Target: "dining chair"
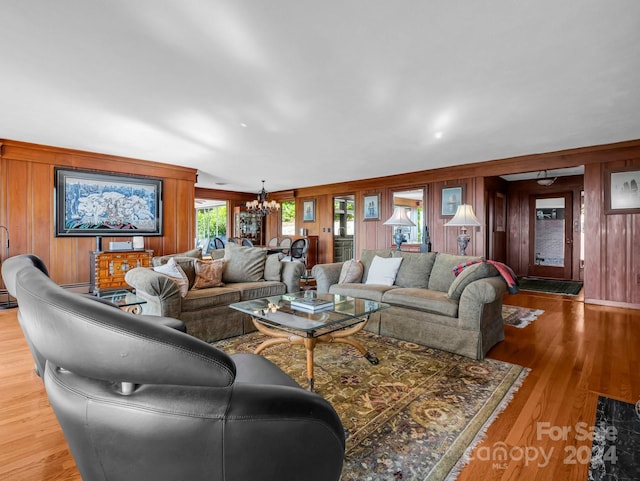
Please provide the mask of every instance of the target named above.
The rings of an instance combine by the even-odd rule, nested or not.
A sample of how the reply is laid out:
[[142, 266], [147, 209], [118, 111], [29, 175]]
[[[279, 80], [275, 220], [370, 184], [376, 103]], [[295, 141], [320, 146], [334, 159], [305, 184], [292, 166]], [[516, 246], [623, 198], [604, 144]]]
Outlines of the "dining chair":
[[292, 243], [292, 239], [288, 237], [284, 237], [280, 242], [280, 247], [283, 248], [282, 251], [283, 254], [288, 255], [289, 253], [289, 249]]
[[223, 240], [221, 238], [217, 237], [215, 237], [213, 241], [214, 241], [214, 248], [217, 249], [224, 249], [225, 245]]
[[252, 241], [246, 238], [242, 238], [241, 243], [242, 246], [253, 247], [254, 247], [254, 245]]
[[278, 245], [278, 238], [279, 237], [275, 236], [268, 241], [267, 245], [271, 247], [279, 246]]

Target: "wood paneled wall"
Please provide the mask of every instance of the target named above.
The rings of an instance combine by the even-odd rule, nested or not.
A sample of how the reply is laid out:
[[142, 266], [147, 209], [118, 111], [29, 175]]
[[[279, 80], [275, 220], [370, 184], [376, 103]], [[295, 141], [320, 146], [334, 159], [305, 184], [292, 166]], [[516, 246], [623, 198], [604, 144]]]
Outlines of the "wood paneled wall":
[[[355, 195], [357, 205], [356, 250], [391, 247], [392, 228], [382, 224], [392, 213], [393, 192], [423, 187], [426, 193], [425, 215], [434, 251], [457, 252], [457, 229], [443, 226], [448, 219], [440, 216], [441, 188], [449, 186], [463, 186], [464, 202], [472, 204], [482, 226], [469, 233], [472, 238], [467, 253], [474, 255], [487, 255], [489, 251], [488, 232], [493, 224], [488, 216], [493, 210], [489, 198], [502, 190], [502, 182], [494, 178], [500, 175], [584, 165], [585, 213], [585, 259], [584, 274], [586, 302], [640, 308], [640, 256], [637, 241], [640, 230], [640, 214], [624, 214], [606, 215], [603, 210], [605, 169], [640, 166], [640, 140], [454, 166], [444, 168], [273, 193], [271, 198], [278, 200], [295, 199], [298, 214], [296, 230], [303, 227], [320, 239], [319, 262], [331, 262], [333, 258], [333, 196]], [[32, 252], [42, 257], [50, 268], [53, 278], [60, 284], [88, 283], [88, 254], [95, 246], [94, 238], [54, 238], [53, 233], [53, 170], [56, 165], [164, 178], [164, 236], [146, 238], [144, 246], [158, 254], [182, 251], [193, 247], [195, 231], [194, 220], [196, 170], [158, 163], [10, 141], [0, 141], [2, 154], [0, 168], [0, 225], [8, 226], [11, 233], [11, 255]], [[518, 202], [509, 196], [506, 237], [507, 263], [520, 267], [529, 250], [522, 245], [523, 234], [522, 215], [512, 203]], [[381, 196], [380, 221], [361, 221], [363, 196], [377, 193]], [[228, 198], [235, 205], [254, 198], [256, 193], [234, 193], [219, 190], [215, 197]], [[302, 202], [310, 199], [316, 200], [316, 221], [302, 222]], [[266, 226], [266, 238], [277, 234], [278, 218], [269, 216]], [[208, 197], [203, 190], [198, 196]]]
[[[495, 208], [491, 200], [497, 195], [507, 195], [507, 185], [497, 176], [509, 174], [579, 166], [586, 166], [583, 182], [585, 193], [585, 252], [584, 277], [586, 302], [640, 308], [640, 294], [638, 280], [640, 273], [640, 255], [636, 240], [640, 232], [640, 214], [604, 215], [603, 175], [605, 168], [636, 165], [640, 166], [640, 140], [629, 141], [491, 161], [384, 177], [298, 189], [295, 193], [297, 211], [301, 212], [303, 200], [316, 200], [316, 221], [303, 223], [297, 218], [296, 228], [306, 227], [311, 235], [318, 235], [320, 239], [320, 262], [331, 262], [333, 258], [333, 236], [332, 201], [334, 196], [355, 195], [357, 205], [356, 226], [356, 252], [366, 249], [389, 248], [392, 242], [392, 228], [382, 224], [391, 215], [393, 192], [421, 188], [426, 192], [425, 219], [429, 228], [434, 252], [457, 252], [457, 229], [443, 226], [448, 220], [440, 217], [441, 202], [440, 197], [442, 187], [462, 185], [464, 189], [464, 202], [472, 205], [482, 226], [469, 233], [472, 237], [467, 254], [489, 256], [489, 246], [494, 224], [488, 216]], [[523, 276], [528, 258], [528, 224], [528, 209], [524, 212], [519, 196], [512, 191], [507, 200], [506, 232], [491, 240], [505, 243], [506, 263], [515, 266]], [[381, 193], [381, 217], [379, 221], [361, 221], [363, 197], [376, 193]], [[575, 277], [579, 278], [579, 262], [575, 261]], [[575, 220], [579, 219], [579, 214], [574, 203]], [[579, 188], [574, 198], [579, 203]]]
[[[33, 253], [42, 258], [50, 270], [50, 274], [57, 283], [65, 285], [87, 284], [89, 280], [89, 252], [95, 249], [95, 237], [54, 237], [54, 167], [77, 168], [163, 178], [163, 236], [145, 238], [145, 248], [154, 250], [154, 254], [178, 252], [192, 248], [195, 234], [194, 203], [194, 187], [197, 172], [193, 169], [152, 162], [6, 140], [0, 140], [0, 224], [8, 227], [10, 234], [10, 255]], [[131, 240], [126, 237], [103, 237], [103, 247], [111, 241]], [[1, 258], [7, 254], [3, 250]]]

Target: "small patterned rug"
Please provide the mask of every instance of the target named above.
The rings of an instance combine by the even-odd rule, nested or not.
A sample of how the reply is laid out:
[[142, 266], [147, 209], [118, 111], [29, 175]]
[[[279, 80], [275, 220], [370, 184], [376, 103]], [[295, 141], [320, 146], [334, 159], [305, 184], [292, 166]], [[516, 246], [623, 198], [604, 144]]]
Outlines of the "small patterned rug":
[[[473, 447], [481, 438], [486, 428], [506, 406], [528, 372], [524, 367], [490, 359], [478, 361], [411, 343], [363, 332], [355, 335], [381, 362], [373, 366], [352, 347], [344, 344], [320, 344], [315, 351], [315, 391], [330, 401], [338, 413], [348, 434], [342, 481], [431, 480], [454, 479], [467, 461]], [[266, 349], [261, 353], [288, 373], [302, 386], [306, 386], [306, 360], [304, 347], [280, 344]], [[266, 338], [258, 332], [217, 342], [216, 346], [228, 352], [252, 352]]]
[[539, 310], [516, 306], [504, 305], [503, 303], [502, 312], [503, 320], [504, 324], [520, 328], [524, 328], [539, 317], [540, 315], [544, 313], [544, 310]]
[[590, 466], [588, 481], [631, 481], [640, 479], [640, 415], [637, 414], [635, 405], [599, 395], [594, 426]]
[[556, 294], [575, 296], [579, 294], [583, 286], [583, 282], [575, 281], [568, 281], [548, 279], [529, 278], [525, 277], [519, 279], [518, 283], [520, 291], [532, 291]]

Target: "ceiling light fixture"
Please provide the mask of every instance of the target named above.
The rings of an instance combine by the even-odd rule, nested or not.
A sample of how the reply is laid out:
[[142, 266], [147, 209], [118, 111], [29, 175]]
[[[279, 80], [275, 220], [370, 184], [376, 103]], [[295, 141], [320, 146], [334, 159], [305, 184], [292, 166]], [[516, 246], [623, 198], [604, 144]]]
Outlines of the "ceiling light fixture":
[[557, 177], [553, 177], [553, 178], [548, 177], [548, 173], [547, 170], [543, 170], [545, 171], [540, 171], [537, 176], [537, 183], [542, 186], [546, 186], [547, 187], [553, 184], [557, 179]]
[[258, 193], [257, 200], [249, 201], [246, 202], [246, 207], [247, 211], [263, 216], [279, 211], [281, 206], [278, 202], [274, 201], [267, 201], [268, 194], [264, 187], [265, 180], [262, 180], [262, 190]]

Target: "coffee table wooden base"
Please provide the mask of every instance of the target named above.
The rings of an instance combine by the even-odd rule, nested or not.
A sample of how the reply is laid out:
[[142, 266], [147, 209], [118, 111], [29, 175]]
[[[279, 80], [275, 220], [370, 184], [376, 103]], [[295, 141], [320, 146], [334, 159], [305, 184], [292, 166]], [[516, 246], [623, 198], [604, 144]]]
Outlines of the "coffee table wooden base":
[[259, 354], [265, 349], [271, 346], [284, 343], [295, 344], [303, 344], [306, 349], [307, 373], [308, 387], [311, 392], [314, 388], [314, 352], [315, 346], [319, 343], [341, 343], [350, 345], [357, 349], [370, 363], [375, 365], [379, 363], [378, 358], [372, 355], [362, 343], [350, 337], [364, 328], [368, 320], [368, 316], [359, 323], [350, 327], [316, 337], [305, 337], [271, 327], [264, 324], [257, 318], [251, 318], [258, 331], [270, 337], [258, 346], [255, 350], [255, 354]]

